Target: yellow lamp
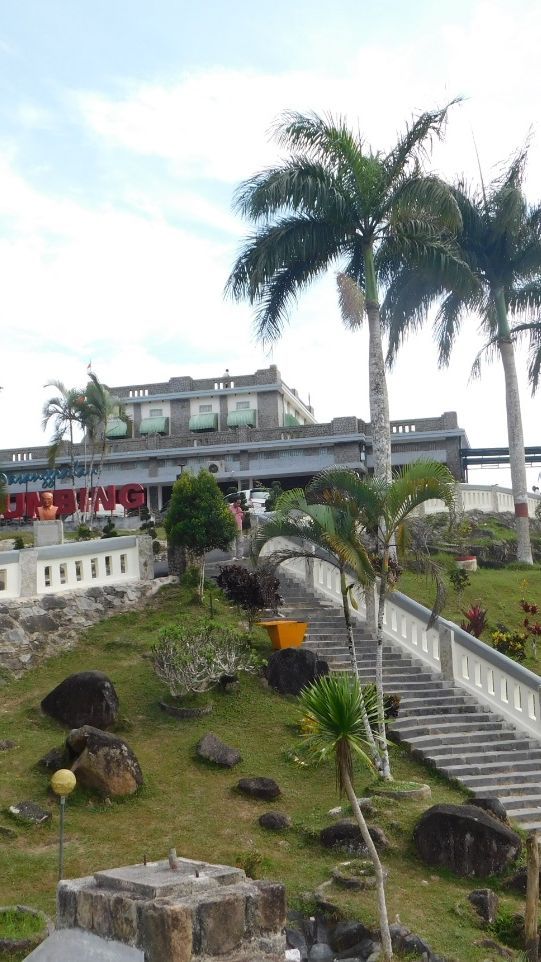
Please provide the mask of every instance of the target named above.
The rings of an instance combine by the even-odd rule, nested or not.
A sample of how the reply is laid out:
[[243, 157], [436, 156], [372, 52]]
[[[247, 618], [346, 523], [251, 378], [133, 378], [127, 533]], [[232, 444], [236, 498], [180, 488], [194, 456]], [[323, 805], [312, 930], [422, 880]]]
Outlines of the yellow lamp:
[[61, 797], [64, 797], [70, 794], [76, 786], [76, 778], [73, 772], [68, 769], [60, 769], [51, 777], [51, 787], [54, 793]]
[[73, 772], [68, 769], [60, 769], [51, 777], [51, 787], [54, 793], [60, 797], [60, 819], [59, 842], [59, 880], [63, 879], [64, 843], [64, 828], [65, 798], [73, 791], [76, 786], [76, 778]]

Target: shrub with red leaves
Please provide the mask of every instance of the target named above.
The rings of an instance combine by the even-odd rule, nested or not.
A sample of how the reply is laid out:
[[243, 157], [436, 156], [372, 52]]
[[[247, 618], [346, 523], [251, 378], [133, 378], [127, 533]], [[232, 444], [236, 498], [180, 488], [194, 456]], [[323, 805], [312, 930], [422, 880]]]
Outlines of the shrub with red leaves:
[[468, 610], [462, 610], [462, 614], [464, 615], [466, 620], [461, 622], [461, 628], [474, 636], [479, 639], [487, 624], [487, 610], [479, 605], [472, 605]]

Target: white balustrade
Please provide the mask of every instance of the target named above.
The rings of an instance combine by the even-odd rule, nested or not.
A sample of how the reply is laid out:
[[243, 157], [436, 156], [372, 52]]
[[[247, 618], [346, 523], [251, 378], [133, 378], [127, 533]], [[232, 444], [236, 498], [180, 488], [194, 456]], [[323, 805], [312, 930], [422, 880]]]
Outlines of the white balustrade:
[[[458, 484], [456, 490], [456, 499], [457, 507], [464, 512], [473, 511], [478, 511], [486, 513], [509, 513], [514, 514], [514, 501], [511, 489], [503, 488], [495, 485], [491, 486], [481, 485]], [[418, 507], [414, 513], [421, 516], [444, 512], [447, 510], [443, 501], [435, 499], [430, 499]], [[534, 519], [536, 510], [541, 502], [541, 496], [534, 494], [529, 494], [527, 500], [529, 517]]]
[[140, 539], [135, 536], [122, 536], [115, 538], [61, 544], [34, 549], [28, 548], [0, 553], [0, 603], [3, 599], [76, 590], [124, 582], [151, 576], [143, 571], [140, 550]]
[[[439, 618], [434, 627], [428, 628], [431, 611], [400, 592], [392, 592], [385, 601], [384, 622], [384, 635], [427, 666], [435, 674], [467, 690], [479, 701], [532, 737], [541, 738], [541, 677], [474, 637], [452, 622]], [[292, 577], [304, 582], [319, 595], [337, 604], [341, 603], [340, 581], [337, 569], [324, 560], [315, 557], [308, 565], [303, 559], [295, 559], [282, 565]], [[274, 539], [263, 547], [262, 555], [268, 555], [294, 545], [293, 541]], [[352, 610], [352, 617], [365, 621], [366, 617], [366, 601], [363, 592], [357, 591], [358, 611]]]

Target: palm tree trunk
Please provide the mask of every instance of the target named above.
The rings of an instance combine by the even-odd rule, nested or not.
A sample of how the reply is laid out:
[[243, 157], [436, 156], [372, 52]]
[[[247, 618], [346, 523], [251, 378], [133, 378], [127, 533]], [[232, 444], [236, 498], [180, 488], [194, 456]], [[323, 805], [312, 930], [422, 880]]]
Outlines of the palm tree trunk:
[[381, 760], [381, 775], [383, 779], [390, 781], [392, 780], [385, 727], [385, 714], [383, 684], [383, 621], [388, 577], [387, 573], [389, 557], [388, 548], [385, 547], [382, 560], [382, 569], [379, 584], [378, 609], [376, 640], [376, 683], [379, 749]]
[[504, 292], [500, 289], [494, 292], [494, 300], [498, 319], [499, 349], [504, 371], [508, 438], [511, 476], [515, 512], [517, 539], [517, 561], [533, 565], [530, 536], [530, 528], [528, 512], [526, 466], [519, 390], [514, 349], [510, 336]]
[[393, 953], [389, 927], [385, 893], [385, 882], [383, 870], [378, 854], [358, 802], [348, 771], [342, 766], [342, 779], [345, 790], [370, 858], [374, 866], [380, 925], [380, 931], [383, 951], [382, 962], [390, 962], [393, 958]]
[[340, 570], [341, 587], [343, 608], [344, 616], [352, 666], [355, 676], [359, 682], [361, 710], [361, 715], [366, 737], [369, 745], [374, 763], [381, 775], [382, 763], [380, 753], [378, 749], [366, 710], [359, 675], [355, 646], [348, 594], [346, 583], [346, 578], [343, 570]]
[[391, 482], [391, 448], [388, 397], [383, 350], [379, 299], [372, 246], [368, 246], [363, 253], [364, 257], [366, 304], [369, 332], [369, 404], [371, 425], [374, 477]]

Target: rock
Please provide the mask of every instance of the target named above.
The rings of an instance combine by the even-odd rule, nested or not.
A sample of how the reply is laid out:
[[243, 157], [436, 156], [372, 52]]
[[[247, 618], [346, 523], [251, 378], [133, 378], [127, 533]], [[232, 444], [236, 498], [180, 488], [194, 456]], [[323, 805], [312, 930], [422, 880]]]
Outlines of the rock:
[[505, 824], [509, 825], [506, 809], [502, 802], [498, 798], [492, 797], [481, 797], [473, 799], [468, 803], [483, 810], [492, 815]]
[[106, 729], [115, 723], [118, 714], [119, 700], [113, 684], [106, 675], [98, 671], [86, 671], [73, 674], [66, 678], [41, 701], [42, 710], [57, 721], [72, 728], [79, 728], [86, 725], [99, 729]]
[[8, 807], [9, 813], [22, 822], [39, 825], [51, 820], [52, 816], [51, 812], [45, 810], [35, 803], [31, 801], [24, 801]]
[[[351, 949], [359, 943], [371, 937], [371, 933], [361, 922], [355, 921], [345, 921], [337, 924], [331, 934], [330, 943], [333, 949], [338, 953], [342, 953]], [[356, 953], [349, 953], [353, 955]]]
[[486, 889], [474, 890], [468, 895], [468, 899], [474, 907], [476, 912], [482, 919], [490, 924], [494, 922], [498, 911], [499, 903], [499, 899], [495, 892], [487, 888]]
[[459, 806], [444, 804], [434, 806], [424, 812], [414, 830], [413, 839], [420, 857], [430, 865], [443, 867], [462, 877], [484, 877], [501, 873], [511, 865], [520, 853], [522, 847], [520, 836], [480, 809], [470, 805]]
[[309, 952], [308, 957], [309, 962], [334, 962], [335, 955], [334, 952], [328, 944], [318, 942], [313, 945]]
[[[518, 870], [512, 877], [505, 881], [504, 886], [507, 889], [518, 893], [524, 895], [526, 894], [527, 880], [527, 870], [525, 867]], [[540, 889], [541, 887], [541, 870], [540, 872]]]
[[53, 748], [38, 760], [37, 766], [43, 770], [52, 774], [65, 767], [68, 763], [67, 753], [65, 744], [61, 746]]
[[502, 946], [497, 942], [490, 938], [483, 938], [474, 941], [473, 945], [487, 949], [496, 955], [502, 958], [511, 960], [515, 957], [514, 953], [509, 949]]
[[285, 932], [286, 938], [286, 944], [288, 948], [298, 951], [300, 962], [306, 962], [308, 955], [308, 945], [304, 933], [298, 930], [299, 929], [286, 928]]
[[30, 634], [38, 633], [42, 634], [53, 631], [57, 628], [57, 622], [49, 615], [45, 613], [32, 615], [26, 618], [21, 618], [20, 624], [24, 631]]
[[296, 949], [286, 949], [285, 954], [285, 958], [286, 962], [303, 962], [303, 958], [300, 951]]
[[137, 758], [129, 746], [120, 738], [90, 726], [84, 726], [71, 731], [67, 739], [66, 743], [72, 762], [71, 768], [80, 783], [88, 788], [93, 789], [106, 796], [119, 797], [134, 794], [143, 783], [143, 776]]
[[241, 755], [238, 750], [228, 746], [212, 733], [208, 733], [198, 742], [196, 750], [199, 757], [220, 766], [231, 768], [241, 761]]
[[329, 670], [327, 662], [317, 657], [311, 650], [302, 648], [289, 648], [273, 652], [269, 659], [266, 671], [266, 677], [270, 687], [282, 694], [298, 695], [302, 689], [315, 681], [318, 677], [328, 674]]
[[17, 747], [15, 742], [6, 738], [5, 740], [0, 740], [0, 752], [7, 751]]
[[[354, 855], [366, 853], [366, 848], [356, 821], [350, 818], [338, 821], [333, 824], [322, 829], [320, 833], [320, 843], [327, 848], [336, 848]], [[388, 847], [389, 843], [382, 829], [376, 826], [369, 826], [369, 831], [374, 843], [378, 849], [384, 849]]]
[[281, 795], [281, 791], [278, 785], [274, 779], [262, 777], [247, 777], [239, 780], [237, 787], [239, 791], [248, 796], [264, 800], [271, 801], [275, 799]]
[[58, 595], [45, 595], [40, 598], [40, 605], [45, 610], [55, 610], [66, 609], [67, 603], [65, 599]]
[[404, 954], [409, 955], [417, 953], [423, 957], [425, 956], [430, 959], [432, 955], [432, 951], [430, 945], [419, 936], [413, 933], [411, 933], [404, 937], [402, 944], [402, 950]]
[[[375, 810], [373, 805], [373, 801], [371, 797], [363, 797], [356, 799], [362, 812], [366, 816], [370, 816], [374, 814]], [[342, 806], [338, 806], [328, 811], [328, 816], [334, 818], [340, 818], [344, 813], [344, 809]]]
[[259, 817], [259, 824], [267, 830], [276, 831], [282, 831], [291, 827], [291, 819], [287, 814], [275, 811], [270, 811], [263, 814]]

